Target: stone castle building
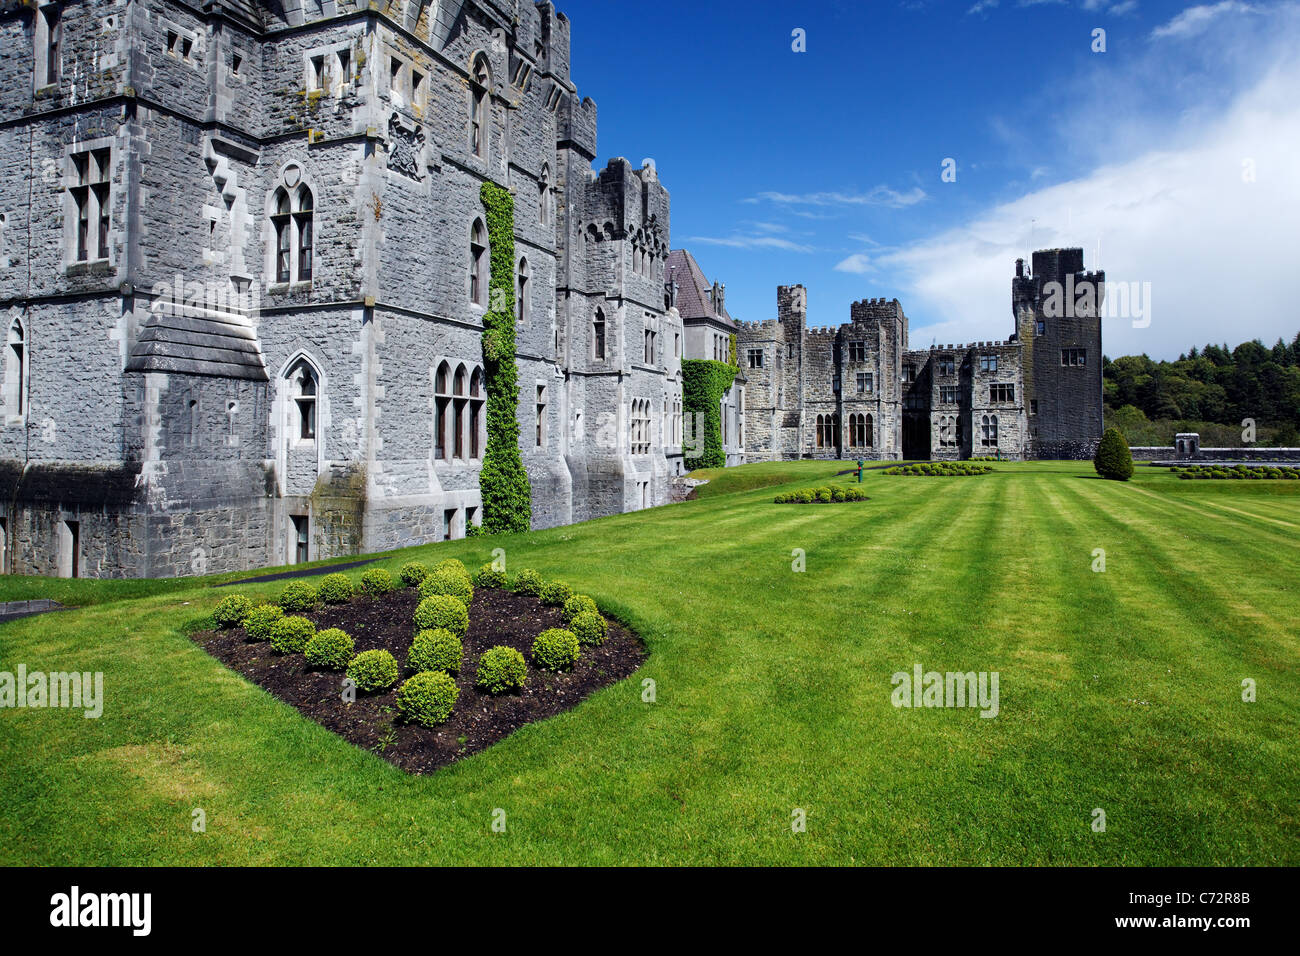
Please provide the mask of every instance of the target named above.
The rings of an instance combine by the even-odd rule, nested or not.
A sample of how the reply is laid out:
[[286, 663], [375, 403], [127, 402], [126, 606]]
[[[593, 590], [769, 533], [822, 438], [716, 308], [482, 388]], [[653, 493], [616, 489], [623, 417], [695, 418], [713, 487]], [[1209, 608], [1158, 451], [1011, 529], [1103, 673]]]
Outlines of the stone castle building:
[[0, 437], [0, 527], [5, 571], [88, 576], [157, 576], [262, 566], [463, 536], [481, 518], [478, 474], [486, 441], [481, 337], [491, 255], [479, 187], [491, 179], [513, 192], [521, 447], [532, 490], [534, 526], [546, 527], [664, 502], [679, 459], [681, 320], [664, 296], [670, 201], [654, 170], [617, 159], [595, 173], [597, 110], [569, 81], [570, 23], [549, 4], [512, 0], [193, 0], [4, 0], [0, 5], [0, 157], [0, 297], [7, 323]]
[[[7, 334], [0, 371], [0, 571], [109, 577], [178, 575], [274, 565], [460, 537], [481, 520], [479, 477], [486, 441], [482, 336], [493, 250], [480, 188], [495, 181], [513, 194], [520, 447], [531, 485], [533, 526], [553, 526], [666, 502], [672, 476], [683, 473], [682, 357], [730, 359], [734, 333], [743, 372], [722, 407], [727, 462], [846, 453], [891, 458], [925, 444], [954, 456], [984, 450], [975, 438], [985, 407], [999, 414], [998, 449], [1033, 452], [1037, 394], [1044, 450], [1091, 431], [1091, 413], [1071, 403], [1095, 384], [1100, 425], [1100, 348], [1078, 329], [1052, 326], [1028, 350], [1018, 345], [908, 353], [906, 319], [896, 301], [859, 303], [839, 330], [807, 329], [803, 288], [781, 288], [775, 323], [736, 323], [689, 253], [670, 253], [669, 197], [654, 168], [616, 159], [595, 171], [597, 109], [569, 80], [570, 22], [548, 2], [494, 0], [0, 0], [0, 298]], [[1019, 342], [1040, 312], [1042, 278], [1081, 266], [1068, 251], [1035, 254], [1034, 275], [1015, 280]], [[1080, 369], [1052, 368], [1052, 349], [1076, 345], [1089, 357]], [[1009, 357], [994, 378], [967, 364], [990, 350]], [[986, 397], [985, 382], [1001, 383], [1015, 356], [1010, 402]], [[1074, 393], [1062, 384], [1069, 374], [1091, 377]], [[966, 390], [947, 403], [946, 383]]]
[[777, 287], [777, 319], [736, 323], [738, 356], [742, 375], [743, 461], [758, 461], [805, 458], [950, 459], [991, 456], [1016, 459], [1089, 457], [1102, 432], [1101, 313], [1104, 273], [1084, 271], [1081, 248], [1041, 250], [1032, 255], [1031, 275], [1018, 259], [1012, 287], [1013, 333], [1005, 340], [910, 349], [907, 319], [898, 300], [872, 299], [851, 304], [849, 322], [834, 327], [808, 327], [806, 290], [801, 285]]

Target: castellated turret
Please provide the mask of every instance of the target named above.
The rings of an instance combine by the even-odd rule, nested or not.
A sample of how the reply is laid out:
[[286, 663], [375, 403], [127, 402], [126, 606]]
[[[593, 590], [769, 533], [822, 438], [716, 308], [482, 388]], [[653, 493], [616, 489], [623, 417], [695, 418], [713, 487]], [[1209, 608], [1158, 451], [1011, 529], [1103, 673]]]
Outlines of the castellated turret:
[[1090, 446], [1102, 436], [1101, 320], [1105, 280], [1104, 271], [1085, 271], [1082, 247], [1036, 250], [1032, 256], [1032, 271], [1026, 275], [1023, 260], [1017, 260], [1012, 286], [1012, 307], [1016, 336], [1020, 343], [1029, 427], [1030, 453], [1037, 458], [1088, 458]]

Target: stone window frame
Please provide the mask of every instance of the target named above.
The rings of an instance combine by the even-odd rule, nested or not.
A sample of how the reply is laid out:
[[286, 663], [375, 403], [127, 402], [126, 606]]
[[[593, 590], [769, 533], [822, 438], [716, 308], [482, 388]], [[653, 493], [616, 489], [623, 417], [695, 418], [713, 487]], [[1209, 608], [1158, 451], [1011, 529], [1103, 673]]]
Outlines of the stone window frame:
[[955, 356], [946, 355], [944, 356], [939, 356], [936, 361], [936, 373], [941, 376], [951, 376], [956, 374], [956, 361]]
[[[277, 423], [276, 454], [281, 495], [286, 494], [289, 454], [315, 448], [317, 474], [325, 470], [328, 430], [331, 420], [331, 406], [329, 396], [330, 380], [324, 363], [308, 348], [297, 348], [280, 367], [275, 378], [275, 392], [273, 400], [273, 421]], [[290, 388], [290, 375], [299, 363], [307, 363], [316, 377], [315, 438], [306, 440], [297, 438], [297, 431], [291, 427], [299, 423], [290, 415], [297, 412], [297, 407], [290, 407], [293, 399]]]
[[829, 448], [842, 449], [842, 437], [840, 433], [840, 418], [838, 412], [833, 412], [829, 414], [817, 414], [815, 421], [815, 432], [816, 447], [820, 449]]
[[1081, 368], [1087, 366], [1087, 350], [1083, 348], [1061, 348], [1062, 359], [1061, 361], [1062, 367], [1076, 367]]
[[994, 448], [998, 447], [998, 416], [994, 414], [990, 415], [986, 414], [981, 417], [980, 430], [980, 446]]
[[549, 405], [549, 398], [548, 385], [545, 381], [538, 379], [535, 383], [535, 407], [536, 419], [535, 448], [540, 449], [545, 448], [549, 435], [546, 418], [546, 412]]
[[[337, 100], [356, 85], [355, 63], [352, 54], [354, 43], [352, 39], [340, 41], [311, 47], [302, 51], [303, 88], [309, 92], [322, 92]], [[322, 63], [321, 80], [317, 84], [312, 62], [319, 58]]]
[[986, 353], [978, 356], [978, 370], [983, 373], [996, 373], [998, 370], [998, 357], [996, 353]]
[[485, 404], [486, 400], [485, 372], [481, 363], [440, 354], [430, 366], [432, 390], [431, 444], [430, 457], [435, 466], [470, 466], [482, 463], [487, 443]]
[[958, 420], [956, 416], [950, 415], [941, 415], [939, 419], [939, 427], [938, 431], [939, 437], [938, 443], [940, 447], [957, 447], [959, 440]]
[[849, 359], [850, 363], [865, 363], [867, 360], [867, 344], [865, 340], [853, 340], [848, 343], [849, 349]]
[[748, 368], [753, 369], [763, 369], [764, 350], [760, 347], [756, 348], [747, 348], [747, 358]]
[[185, 27], [174, 21], [164, 18], [158, 18], [158, 29], [165, 42], [163, 51], [166, 56], [197, 71], [203, 71], [206, 63], [206, 34]]
[[63, 32], [63, 2], [40, 4], [35, 11], [33, 27], [33, 92], [37, 93], [58, 86], [62, 73], [61, 65]]
[[990, 404], [1010, 404], [1015, 402], [1015, 387], [1013, 383], [991, 383], [989, 387]]
[[873, 373], [858, 371], [856, 375], [855, 383], [859, 394], [874, 394], [874, 378]]
[[531, 316], [532, 273], [526, 256], [520, 256], [516, 270], [516, 288], [515, 292], [516, 308], [516, 320], [518, 324], [525, 325]]
[[[322, 193], [315, 180], [301, 161], [291, 160], [282, 165], [272, 187], [266, 190], [263, 240], [265, 247], [266, 288], [281, 291], [297, 288], [310, 288], [319, 276], [318, 258], [315, 254], [316, 239], [318, 235], [315, 198]], [[278, 265], [279, 231], [276, 224], [288, 215], [289, 239], [289, 260], [288, 281], [281, 281]], [[301, 279], [303, 246], [302, 235], [304, 223], [309, 231], [308, 259], [309, 276]], [[289, 200], [289, 210], [286, 214], [279, 211], [279, 196], [282, 191]], [[310, 209], [304, 209], [302, 205], [304, 191], [311, 201]]]
[[959, 390], [957, 385], [939, 385], [939, 402], [942, 404], [957, 404], [960, 400]]
[[466, 142], [468, 155], [486, 166], [490, 161], [490, 148], [492, 112], [493, 78], [491, 60], [486, 51], [480, 49], [473, 52], [469, 59], [468, 81], [466, 97], [467, 137]]
[[[288, 418], [286, 426], [290, 444], [297, 449], [313, 446], [320, 440], [323, 397], [322, 375], [315, 363], [304, 356], [292, 362], [287, 368], [282, 378], [288, 383], [286, 387]], [[308, 419], [304, 410], [310, 405], [310, 435], [303, 435]], [[299, 369], [308, 374], [308, 378], [298, 374]], [[308, 383], [311, 390], [307, 390]]]
[[21, 315], [15, 315], [10, 323], [6, 339], [3, 368], [4, 372], [3, 401], [6, 425], [19, 425], [26, 422], [29, 408], [28, 393], [30, 370], [30, 354], [27, 327]]
[[649, 454], [652, 446], [651, 439], [653, 428], [651, 409], [652, 404], [649, 399], [633, 398], [630, 403], [629, 422], [629, 451], [631, 455], [642, 455]]
[[552, 197], [550, 163], [543, 162], [538, 178], [538, 199], [539, 209], [538, 214], [539, 226], [551, 226], [553, 219], [551, 212], [551, 203]]
[[[116, 263], [113, 236], [114, 231], [112, 208], [118, 192], [113, 182], [118, 160], [115, 136], [105, 136], [73, 143], [63, 147], [62, 158], [64, 170], [64, 269], [108, 264], [111, 268]], [[94, 225], [94, 243], [89, 230], [87, 236], [87, 258], [80, 258], [79, 228], [81, 207], [77, 200], [77, 193], [84, 189], [86, 193], [87, 222]], [[108, 211], [105, 250], [99, 242], [99, 226], [106, 207]], [[107, 170], [104, 179], [90, 179], [92, 165]], [[77, 159], [80, 155], [86, 157], [86, 174], [83, 178]], [[101, 167], [97, 157], [105, 152], [109, 153], [107, 163]], [[96, 252], [104, 251], [104, 255], [90, 256], [92, 244]]]
[[592, 341], [590, 353], [590, 357], [593, 362], [608, 362], [609, 350], [608, 333], [609, 323], [602, 307], [597, 305], [592, 317]]
[[[486, 312], [489, 306], [490, 286], [490, 266], [491, 254], [490, 235], [482, 216], [475, 216], [470, 224], [468, 234], [469, 268], [466, 273], [466, 294], [471, 307]], [[480, 251], [476, 252], [476, 246]]]

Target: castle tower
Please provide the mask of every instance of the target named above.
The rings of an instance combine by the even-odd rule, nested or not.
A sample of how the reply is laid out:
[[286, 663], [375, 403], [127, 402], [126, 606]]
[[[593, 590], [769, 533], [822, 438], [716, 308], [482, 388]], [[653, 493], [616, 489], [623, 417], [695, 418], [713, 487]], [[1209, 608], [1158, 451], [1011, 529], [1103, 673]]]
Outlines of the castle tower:
[[1060, 248], [1034, 251], [1031, 272], [1026, 275], [1023, 260], [1017, 260], [1012, 286], [1012, 308], [1021, 354], [1031, 455], [1040, 458], [1090, 458], [1102, 432], [1102, 374], [1101, 309], [1104, 293], [1104, 271], [1085, 272], [1082, 248]]

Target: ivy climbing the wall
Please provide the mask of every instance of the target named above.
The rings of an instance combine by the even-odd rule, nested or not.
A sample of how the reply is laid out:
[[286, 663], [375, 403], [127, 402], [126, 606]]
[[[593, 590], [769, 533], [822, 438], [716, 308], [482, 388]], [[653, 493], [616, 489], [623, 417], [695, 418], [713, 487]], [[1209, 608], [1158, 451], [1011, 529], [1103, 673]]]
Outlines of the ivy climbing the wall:
[[528, 531], [531, 525], [531, 488], [520, 454], [519, 439], [514, 286], [513, 198], [507, 189], [487, 181], [481, 188], [480, 197], [485, 208], [490, 252], [489, 307], [485, 314], [482, 341], [486, 383], [486, 413], [487, 441], [479, 480], [483, 506], [482, 525], [486, 533]]
[[685, 436], [689, 448], [694, 437], [694, 450], [700, 452], [699, 457], [685, 457], [686, 469], [722, 467], [726, 464], [721, 428], [721, 402], [724, 394], [732, 386], [738, 370], [734, 364], [707, 359], [685, 360], [681, 362], [683, 386], [683, 410], [694, 428], [702, 422], [703, 437], [686, 432]]

